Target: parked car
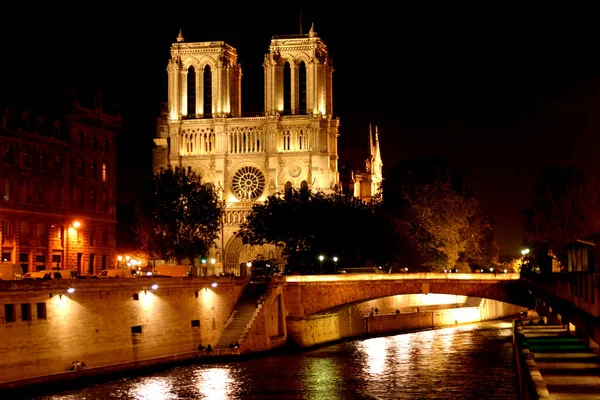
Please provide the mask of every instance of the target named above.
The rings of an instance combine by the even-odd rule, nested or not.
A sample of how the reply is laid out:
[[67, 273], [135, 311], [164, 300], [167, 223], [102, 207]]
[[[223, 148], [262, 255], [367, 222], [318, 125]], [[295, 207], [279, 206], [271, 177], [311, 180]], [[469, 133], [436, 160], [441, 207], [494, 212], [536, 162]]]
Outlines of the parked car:
[[128, 269], [105, 269], [107, 270], [103, 270], [97, 275], [99, 279], [100, 278], [104, 279], [109, 278], [132, 278], [133, 276], [130, 270]]
[[22, 267], [18, 264], [14, 264], [6, 262], [2, 262], [0, 265], [0, 280], [17, 280], [22, 278], [23, 272]]
[[27, 280], [39, 280], [62, 279], [74, 279], [78, 278], [77, 272], [72, 270], [42, 270], [38, 271], [34, 271], [28, 272], [23, 275], [22, 279]]

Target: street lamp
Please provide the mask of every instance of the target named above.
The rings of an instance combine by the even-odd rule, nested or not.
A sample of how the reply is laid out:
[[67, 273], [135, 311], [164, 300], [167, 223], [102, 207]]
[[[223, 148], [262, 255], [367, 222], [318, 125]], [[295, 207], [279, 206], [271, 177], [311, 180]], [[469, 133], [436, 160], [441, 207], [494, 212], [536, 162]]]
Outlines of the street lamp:
[[[66, 232], [66, 242], [65, 261], [64, 266], [66, 270], [69, 270], [69, 248], [70, 234], [71, 226], [68, 226]], [[72, 227], [76, 230], [82, 225], [79, 221], [75, 221], [72, 223]]]
[[212, 270], [214, 276], [215, 274], [214, 268], [215, 266], [216, 260], [215, 258], [211, 258], [210, 260], [211, 266], [212, 264]]
[[322, 270], [324, 257], [323, 255], [319, 255], [319, 258], [318, 256], [320, 263], [321, 274], [322, 274]]
[[333, 257], [334, 265], [334, 273], [337, 274], [337, 267], [338, 257], [336, 256]]

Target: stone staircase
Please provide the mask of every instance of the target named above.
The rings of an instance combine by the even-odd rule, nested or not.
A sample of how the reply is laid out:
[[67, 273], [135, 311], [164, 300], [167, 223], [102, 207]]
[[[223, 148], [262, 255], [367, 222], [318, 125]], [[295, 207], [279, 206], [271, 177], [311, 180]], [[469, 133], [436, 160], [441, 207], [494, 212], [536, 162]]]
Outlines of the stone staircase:
[[230, 344], [238, 342], [242, 344], [243, 339], [251, 326], [254, 319], [258, 313], [262, 308], [262, 304], [256, 304], [261, 295], [266, 293], [270, 283], [249, 283], [246, 287], [235, 308], [220, 334], [213, 349], [217, 350], [222, 349], [229, 349]]

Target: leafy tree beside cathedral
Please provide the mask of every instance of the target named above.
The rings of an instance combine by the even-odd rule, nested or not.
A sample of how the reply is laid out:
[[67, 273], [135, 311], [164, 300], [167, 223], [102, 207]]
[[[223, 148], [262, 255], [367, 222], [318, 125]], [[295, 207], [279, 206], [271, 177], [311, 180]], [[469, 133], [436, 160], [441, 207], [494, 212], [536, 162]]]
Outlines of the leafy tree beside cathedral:
[[397, 262], [403, 265], [427, 271], [459, 270], [465, 272], [481, 268], [495, 267], [498, 262], [498, 244], [491, 223], [483, 204], [476, 194], [473, 186], [455, 167], [445, 156], [416, 157], [396, 164], [388, 178], [384, 181], [383, 188], [384, 209], [395, 227], [395, 231], [401, 244], [398, 248]]
[[[264, 203], [254, 205], [251, 212], [236, 234], [242, 239], [243, 243], [253, 245], [270, 244], [282, 247], [282, 253], [286, 258], [288, 270], [303, 273], [316, 273], [319, 267], [318, 256], [322, 254], [329, 259], [336, 255], [339, 259], [338, 264], [349, 266], [373, 265], [384, 262], [387, 258], [388, 242], [390, 227], [375, 203], [366, 203], [352, 196], [340, 193], [326, 194], [320, 191], [312, 192], [307, 189], [291, 189], [269, 196]], [[332, 272], [327, 269], [322, 272]]]
[[135, 230], [143, 247], [153, 258], [168, 260], [175, 259], [179, 265], [187, 258], [194, 267], [196, 259], [206, 255], [215, 244], [219, 233], [220, 226], [221, 208], [218, 197], [212, 186], [203, 183], [201, 175], [190, 167], [174, 167], [170, 166], [154, 174], [144, 184], [143, 202], [139, 206], [136, 212]]

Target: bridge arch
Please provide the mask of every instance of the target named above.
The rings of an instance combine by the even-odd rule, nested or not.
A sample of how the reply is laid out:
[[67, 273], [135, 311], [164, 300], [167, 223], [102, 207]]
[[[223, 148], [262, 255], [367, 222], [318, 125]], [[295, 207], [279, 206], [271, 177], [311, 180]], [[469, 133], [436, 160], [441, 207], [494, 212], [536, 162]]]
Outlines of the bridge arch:
[[424, 273], [422, 274], [357, 274], [353, 276], [293, 276], [283, 277], [288, 317], [296, 317], [300, 318], [319, 314], [335, 312], [357, 304], [386, 297], [401, 295], [434, 293], [484, 298], [530, 308], [532, 303], [527, 284], [519, 280], [518, 274], [507, 274], [499, 276], [475, 274], [444, 274]]

